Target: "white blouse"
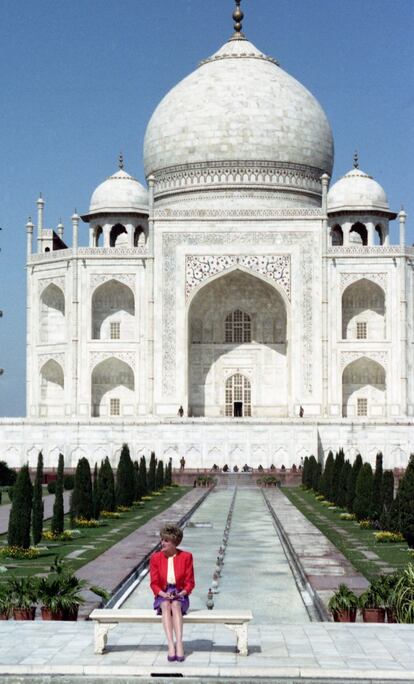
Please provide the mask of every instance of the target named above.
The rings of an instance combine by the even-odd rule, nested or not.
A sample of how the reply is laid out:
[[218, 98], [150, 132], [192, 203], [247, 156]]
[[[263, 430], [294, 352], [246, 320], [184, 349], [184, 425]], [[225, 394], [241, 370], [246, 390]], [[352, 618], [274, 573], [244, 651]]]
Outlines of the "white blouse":
[[176, 555], [177, 554], [173, 554], [175, 555], [168, 558], [167, 580], [167, 584], [176, 584], [176, 580], [174, 568], [174, 559]]

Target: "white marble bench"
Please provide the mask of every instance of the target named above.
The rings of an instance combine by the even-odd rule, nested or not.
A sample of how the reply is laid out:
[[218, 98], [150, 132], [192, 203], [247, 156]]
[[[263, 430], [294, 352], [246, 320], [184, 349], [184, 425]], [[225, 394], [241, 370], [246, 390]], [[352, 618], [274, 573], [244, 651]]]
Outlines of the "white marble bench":
[[[118, 624], [129, 623], [161, 623], [161, 616], [157, 616], [153, 610], [149, 609], [94, 609], [88, 618], [95, 621], [95, 654], [102, 654], [107, 644], [108, 632]], [[251, 610], [201, 610], [189, 612], [183, 619], [185, 624], [222, 624], [236, 633], [236, 648], [239, 654], [244, 656], [248, 656], [248, 624], [253, 617]]]

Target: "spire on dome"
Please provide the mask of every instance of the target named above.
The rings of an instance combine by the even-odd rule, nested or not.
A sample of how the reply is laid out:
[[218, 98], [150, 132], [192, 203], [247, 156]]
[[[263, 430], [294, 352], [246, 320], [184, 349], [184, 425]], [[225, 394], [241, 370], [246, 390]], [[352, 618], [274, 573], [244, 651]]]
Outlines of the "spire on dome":
[[231, 40], [246, 40], [244, 33], [242, 31], [242, 23], [244, 16], [244, 14], [240, 8], [241, 0], [235, 0], [236, 6], [232, 16], [234, 21], [234, 33]]
[[124, 168], [124, 161], [122, 151], [119, 155], [119, 161], [118, 163], [119, 169], [123, 170]]
[[353, 165], [355, 169], [359, 169], [359, 157], [358, 150], [355, 150], [353, 160]]

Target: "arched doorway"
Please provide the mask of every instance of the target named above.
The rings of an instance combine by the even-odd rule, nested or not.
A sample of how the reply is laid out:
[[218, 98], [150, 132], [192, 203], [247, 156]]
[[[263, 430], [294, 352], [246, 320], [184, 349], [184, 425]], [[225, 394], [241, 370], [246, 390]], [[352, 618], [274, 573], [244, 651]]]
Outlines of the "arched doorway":
[[228, 378], [225, 385], [225, 415], [229, 417], [251, 417], [251, 389], [250, 380], [238, 372]]
[[371, 417], [380, 417], [385, 416], [386, 411], [385, 400], [386, 384], [385, 371], [382, 365], [373, 360], [366, 357], [362, 357], [350, 363], [344, 370], [342, 378], [342, 391], [343, 417], [354, 417], [358, 418]]
[[114, 357], [111, 357], [101, 362], [93, 369], [91, 381], [91, 391], [92, 417], [98, 417], [102, 416], [117, 417], [125, 415], [132, 415], [134, 410], [135, 392], [134, 373], [131, 367], [126, 363]]
[[43, 343], [50, 343], [63, 342], [65, 338], [65, 299], [62, 289], [52, 283], [45, 288], [41, 295], [40, 302], [40, 341]]
[[131, 289], [127, 286], [114, 279], [112, 279], [97, 287], [92, 296], [92, 339], [111, 340], [129, 340], [134, 339], [135, 334], [135, 306], [134, 295]]
[[[226, 385], [227, 379], [238, 374], [248, 379], [254, 389], [254, 396], [250, 395], [249, 412], [246, 403], [242, 415], [263, 416], [286, 416], [288, 412], [287, 313], [285, 299], [276, 287], [258, 276], [238, 268], [212, 279], [197, 291], [190, 304], [188, 312], [188, 414], [195, 416], [226, 416], [230, 410], [226, 395], [230, 389]], [[234, 415], [234, 407], [230, 415]]]
[[63, 414], [64, 396], [64, 374], [61, 365], [51, 358], [42, 367], [40, 372], [41, 390], [40, 392], [41, 404], [44, 407], [46, 416], [55, 416]]
[[377, 284], [366, 278], [362, 278], [350, 285], [345, 290], [342, 297], [342, 333], [343, 339], [354, 339], [385, 340], [385, 294], [383, 289]]

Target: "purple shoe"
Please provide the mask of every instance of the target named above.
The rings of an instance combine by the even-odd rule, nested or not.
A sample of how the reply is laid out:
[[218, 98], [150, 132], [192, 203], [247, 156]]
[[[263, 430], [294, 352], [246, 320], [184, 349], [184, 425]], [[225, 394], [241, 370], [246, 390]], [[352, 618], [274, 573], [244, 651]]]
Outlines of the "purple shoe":
[[183, 656], [176, 656], [175, 659], [177, 662], [184, 662], [185, 658], [184, 654]]
[[176, 655], [172, 656], [168, 655], [167, 658], [168, 662], [174, 662], [179, 659], [175, 656]]

